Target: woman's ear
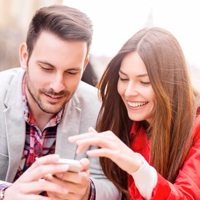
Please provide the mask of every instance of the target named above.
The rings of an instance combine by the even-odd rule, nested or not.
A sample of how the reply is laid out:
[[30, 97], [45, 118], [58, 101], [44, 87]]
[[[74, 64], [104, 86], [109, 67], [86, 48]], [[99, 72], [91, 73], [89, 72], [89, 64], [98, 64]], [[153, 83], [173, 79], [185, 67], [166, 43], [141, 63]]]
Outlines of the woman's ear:
[[26, 43], [22, 43], [19, 48], [19, 55], [21, 67], [26, 70], [27, 66], [28, 58], [28, 54], [27, 47]]

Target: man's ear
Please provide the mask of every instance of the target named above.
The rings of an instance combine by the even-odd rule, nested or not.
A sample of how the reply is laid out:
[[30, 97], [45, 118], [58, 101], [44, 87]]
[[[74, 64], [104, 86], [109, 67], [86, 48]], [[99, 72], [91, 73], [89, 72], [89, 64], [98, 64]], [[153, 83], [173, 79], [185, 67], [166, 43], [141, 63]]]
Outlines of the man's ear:
[[26, 70], [28, 61], [28, 54], [27, 47], [26, 43], [22, 43], [19, 48], [19, 55], [21, 67]]

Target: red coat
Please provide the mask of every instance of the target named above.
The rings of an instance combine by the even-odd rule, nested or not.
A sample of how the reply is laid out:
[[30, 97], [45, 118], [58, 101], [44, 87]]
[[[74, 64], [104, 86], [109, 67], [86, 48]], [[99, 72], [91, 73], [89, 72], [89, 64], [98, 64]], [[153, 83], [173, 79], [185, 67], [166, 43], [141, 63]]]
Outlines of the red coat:
[[[170, 183], [169, 181], [165, 179], [157, 172], [158, 180], [156, 185], [153, 191], [151, 199], [154, 200], [200, 200], [200, 117], [198, 117], [195, 124], [194, 133], [194, 141], [192, 146], [189, 152], [182, 168], [179, 172], [174, 184]], [[143, 131], [139, 131], [137, 135], [135, 136], [134, 141], [132, 145], [132, 150], [139, 153], [144, 156], [145, 160], [149, 161], [150, 151], [150, 145], [145, 132], [143, 129]], [[140, 200], [144, 199], [140, 194], [134, 183], [133, 178], [129, 175], [129, 191], [133, 200]]]

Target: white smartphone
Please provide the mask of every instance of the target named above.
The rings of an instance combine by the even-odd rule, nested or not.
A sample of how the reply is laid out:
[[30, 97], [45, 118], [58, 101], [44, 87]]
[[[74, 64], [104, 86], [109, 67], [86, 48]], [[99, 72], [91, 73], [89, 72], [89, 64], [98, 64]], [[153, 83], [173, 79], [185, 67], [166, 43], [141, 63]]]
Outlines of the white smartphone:
[[58, 164], [63, 164], [61, 165], [65, 164], [69, 165], [69, 171], [72, 172], [80, 172], [81, 168], [81, 164], [80, 161], [71, 159], [68, 159], [60, 158], [58, 162]]

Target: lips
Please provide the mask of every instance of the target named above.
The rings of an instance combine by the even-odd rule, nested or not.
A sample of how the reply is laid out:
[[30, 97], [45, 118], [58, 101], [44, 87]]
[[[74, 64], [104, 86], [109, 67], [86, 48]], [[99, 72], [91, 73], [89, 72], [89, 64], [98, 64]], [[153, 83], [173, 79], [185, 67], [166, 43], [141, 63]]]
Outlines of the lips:
[[59, 99], [64, 97], [62, 96], [57, 96], [45, 94], [47, 96], [53, 99]]
[[46, 97], [48, 102], [52, 104], [54, 104], [58, 103], [62, 100], [64, 96], [63, 95], [61, 96], [56, 96], [58, 95], [54, 96], [56, 95], [51, 95], [44, 93], [44, 94]]

